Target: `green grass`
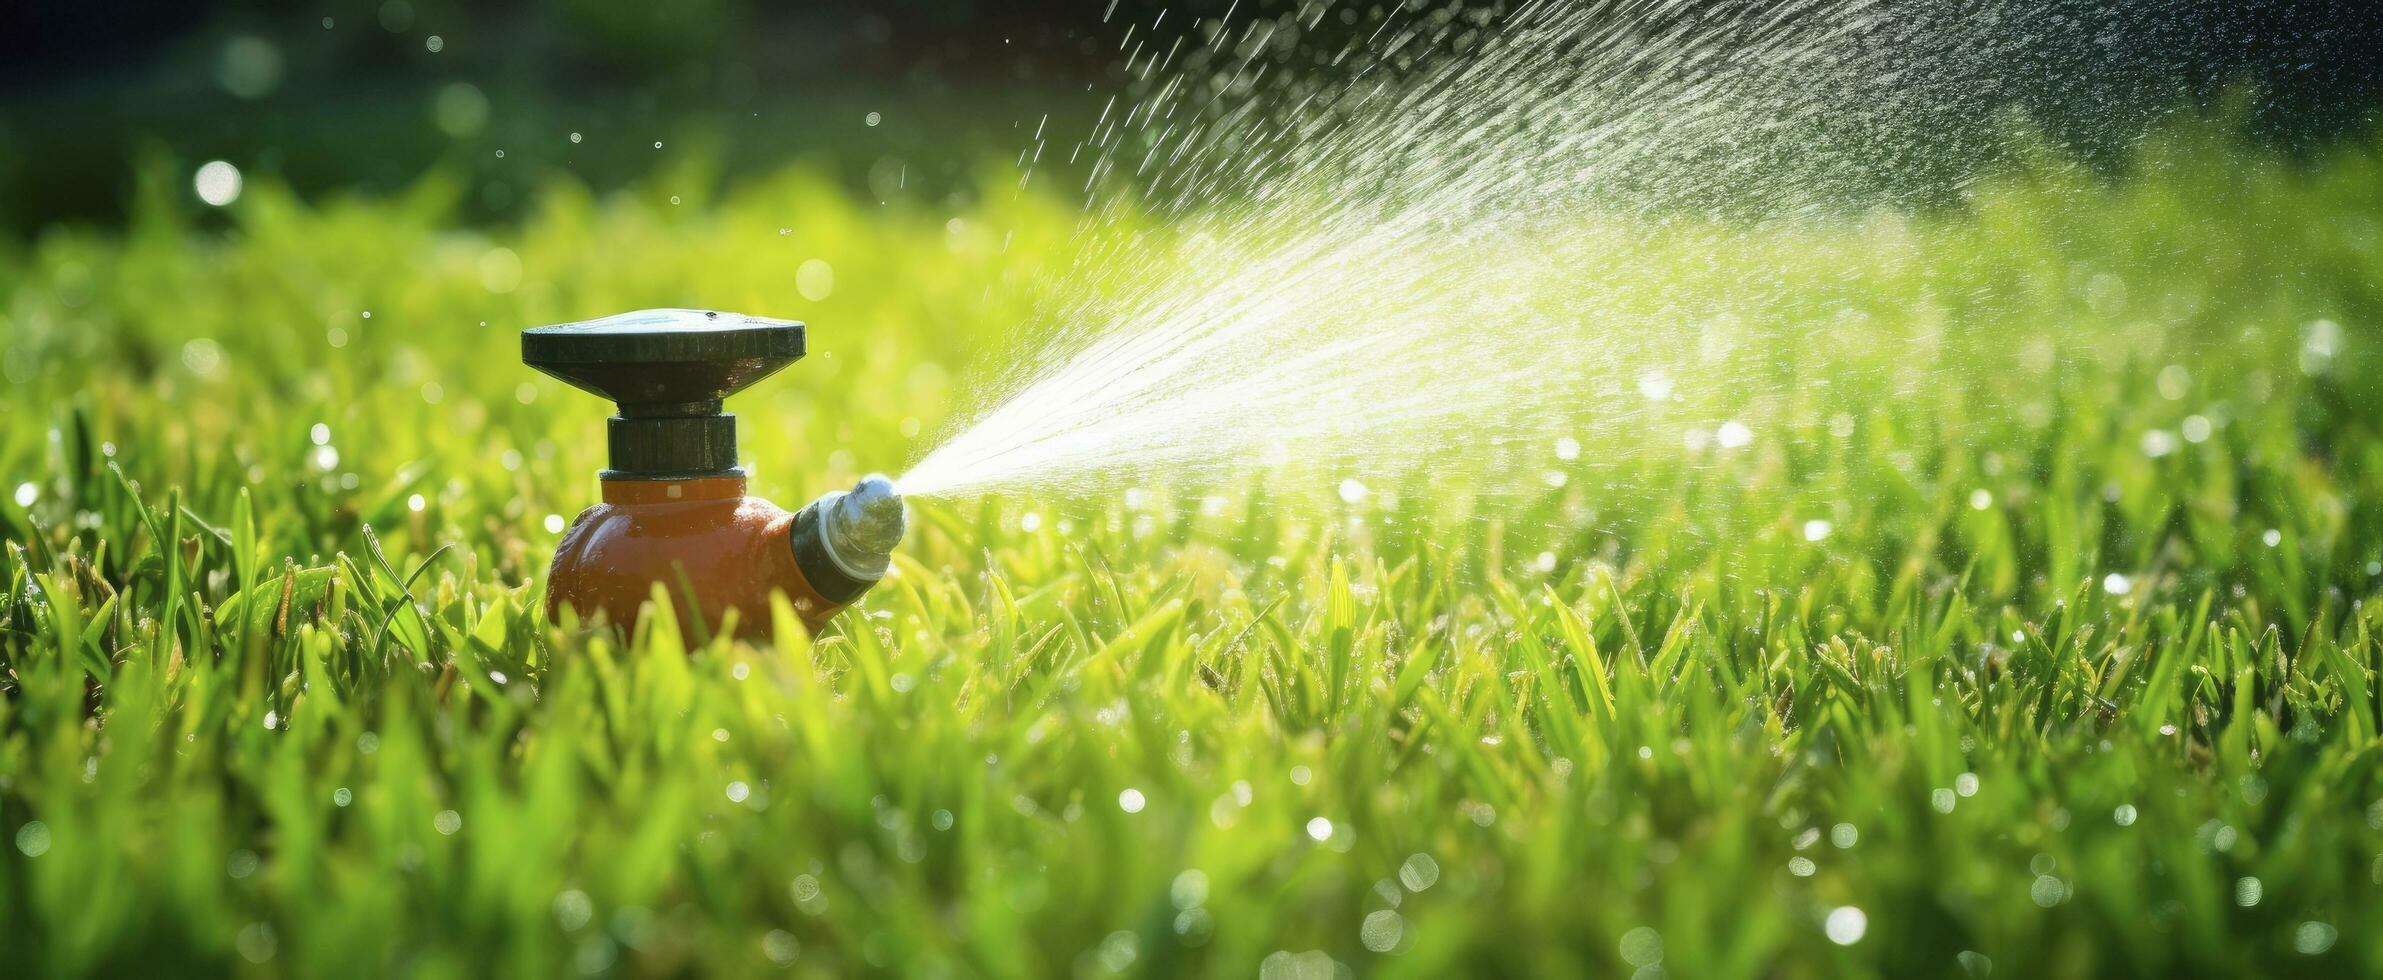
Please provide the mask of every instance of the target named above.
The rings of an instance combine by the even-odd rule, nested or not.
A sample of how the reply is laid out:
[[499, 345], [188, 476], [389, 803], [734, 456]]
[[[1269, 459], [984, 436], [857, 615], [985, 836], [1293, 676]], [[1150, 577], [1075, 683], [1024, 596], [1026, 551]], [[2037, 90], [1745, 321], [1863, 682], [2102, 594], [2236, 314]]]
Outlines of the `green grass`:
[[[1529, 499], [1477, 495], [1451, 472], [1346, 507], [1325, 495], [1159, 487], [1125, 500], [924, 502], [892, 579], [821, 636], [734, 646], [653, 621], [629, 642], [564, 634], [537, 619], [550, 521], [594, 500], [604, 406], [518, 365], [517, 327], [645, 306], [706, 305], [809, 319], [814, 355], [737, 402], [758, 490], [788, 505], [921, 451], [1066, 261], [1072, 218], [1059, 201], [999, 197], [962, 216], [851, 201], [799, 171], [712, 199], [697, 167], [611, 200], [553, 183], [518, 228], [455, 228], [451, 185], [431, 178], [403, 199], [308, 202], [251, 185], [224, 232], [199, 230], [167, 175], [122, 232], [54, 231], [0, 255], [0, 930], [11, 965], [30, 971], [490, 975], [893, 972], [927, 975], [1618, 975], [1651, 965], [1678, 976], [1998, 976], [2383, 971], [2383, 775], [2378, 774], [2383, 468], [2375, 329], [2383, 310], [2383, 144], [2287, 166], [2199, 126], [2164, 135], [2114, 184], [2048, 159], [1982, 188], [1959, 213], [1736, 229], [1720, 253], [1657, 239], [1625, 271], [1652, 280], [1768, 283], [1771, 301], [1743, 330], [1783, 338], [1640, 426], [1595, 430], [1569, 485]], [[1683, 426], [1731, 415], [1761, 420], [1754, 445], [1734, 453], [1681, 449]], [[812, 257], [833, 265], [831, 295], [799, 297], [794, 269]]]

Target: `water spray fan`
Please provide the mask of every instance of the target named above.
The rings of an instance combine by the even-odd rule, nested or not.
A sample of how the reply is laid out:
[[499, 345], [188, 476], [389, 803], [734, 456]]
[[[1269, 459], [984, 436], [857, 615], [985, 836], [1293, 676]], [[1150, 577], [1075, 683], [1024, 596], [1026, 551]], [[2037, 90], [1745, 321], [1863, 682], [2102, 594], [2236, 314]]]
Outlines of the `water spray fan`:
[[904, 505], [885, 476], [867, 476], [849, 491], [831, 491], [792, 514], [747, 492], [747, 474], [738, 464], [735, 416], [723, 410], [725, 399], [801, 358], [806, 350], [803, 323], [712, 311], [660, 309], [529, 329], [521, 333], [524, 363], [618, 405], [608, 424], [609, 467], [602, 472], [602, 502], [581, 513], [566, 530], [549, 574], [548, 615], [558, 619], [567, 606], [579, 615], [631, 628], [658, 583], [684, 620], [696, 615], [717, 627], [735, 609], [738, 633], [761, 636], [771, 629], [768, 597], [782, 592], [808, 628], [817, 629], [881, 578], [905, 529]]

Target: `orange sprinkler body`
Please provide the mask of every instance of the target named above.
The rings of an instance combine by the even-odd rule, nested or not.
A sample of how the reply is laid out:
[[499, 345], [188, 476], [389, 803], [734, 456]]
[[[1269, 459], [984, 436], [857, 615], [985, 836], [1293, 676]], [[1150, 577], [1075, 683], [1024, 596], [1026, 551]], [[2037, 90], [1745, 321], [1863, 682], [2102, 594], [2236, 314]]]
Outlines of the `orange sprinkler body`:
[[741, 475], [674, 481], [620, 479], [603, 481], [603, 501], [582, 513], [567, 530], [554, 558], [547, 599], [550, 618], [567, 604], [584, 617], [600, 613], [611, 623], [632, 623], [657, 582], [671, 595], [682, 623], [694, 621], [686, 596], [694, 595], [705, 623], [720, 624], [734, 608], [740, 635], [766, 634], [770, 624], [769, 594], [782, 591], [806, 627], [815, 631], [845, 605], [822, 596], [802, 572], [789, 541], [795, 515], [759, 498], [745, 496], [747, 479]]
[[867, 477], [850, 492], [828, 493], [795, 513], [746, 494], [747, 479], [736, 458], [734, 417], [720, 410], [725, 398], [803, 355], [802, 324], [703, 311], [653, 310], [524, 331], [524, 362], [620, 405], [609, 425], [611, 467], [603, 473], [602, 502], [578, 515], [559, 544], [550, 574], [547, 602], [550, 619], [568, 605], [580, 616], [631, 628], [659, 583], [684, 623], [700, 619], [717, 629], [735, 609], [737, 634], [763, 637], [773, 628], [769, 596], [783, 593], [807, 629], [817, 629], [882, 577], [905, 526], [902, 502], [884, 476]]

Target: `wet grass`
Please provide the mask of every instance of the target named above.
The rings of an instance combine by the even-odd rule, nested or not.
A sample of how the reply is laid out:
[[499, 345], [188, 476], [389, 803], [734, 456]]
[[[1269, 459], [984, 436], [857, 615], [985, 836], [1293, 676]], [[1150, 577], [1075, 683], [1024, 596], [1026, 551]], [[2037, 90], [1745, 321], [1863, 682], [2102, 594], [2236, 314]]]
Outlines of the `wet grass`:
[[[1251, 975], [2081, 975], [2383, 971], [2372, 923], [2383, 860], [2376, 669], [2383, 664], [2383, 462], [2374, 325], [2383, 319], [2383, 153], [2370, 144], [2294, 167], [2190, 129], [2164, 137], [2115, 185], [2048, 161], [1980, 189], [1959, 213], [1746, 229], [1726, 255], [1645, 253], [1631, 274], [1685, 278], [1760, 268], [1777, 289], [1748, 330], [1762, 382], [1692, 384], [1627, 435], [1517, 451], [1564, 478], [1533, 497], [1485, 496], [1465, 473], [1423, 474], [1346, 503], [1331, 488], [1151, 488], [1120, 499], [924, 502], [894, 578], [821, 636], [738, 646], [656, 619], [626, 641], [559, 632], [534, 615], [560, 521], [594, 498], [603, 406], [518, 365], [517, 327], [645, 306], [707, 305], [809, 319], [813, 356], [736, 404], [758, 490], [787, 505], [917, 455], [1068, 253], [1069, 213], [1031, 195], [953, 214], [851, 201], [799, 172], [710, 198], [694, 170], [609, 200], [553, 184], [517, 229], [461, 231], [440, 181], [395, 200], [300, 201], [251, 185], [224, 231], [200, 230], [169, 179], [123, 232], [57, 231], [0, 248], [0, 915], [11, 963], [41, 972], [548, 974], [796, 973]], [[1751, 419], [1751, 441], [1728, 449], [1696, 435], [1715, 418]]]

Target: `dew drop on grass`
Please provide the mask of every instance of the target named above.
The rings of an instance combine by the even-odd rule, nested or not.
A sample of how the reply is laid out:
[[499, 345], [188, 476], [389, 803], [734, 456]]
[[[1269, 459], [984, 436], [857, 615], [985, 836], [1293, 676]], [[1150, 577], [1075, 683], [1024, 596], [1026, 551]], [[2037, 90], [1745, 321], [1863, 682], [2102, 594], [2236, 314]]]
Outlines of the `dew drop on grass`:
[[1802, 531], [1805, 540], [1809, 542], [1819, 542], [1829, 537], [1833, 529], [1832, 522], [1825, 520], [1816, 519], [1806, 521], [1803, 525]]
[[725, 789], [725, 797], [733, 803], [744, 803], [750, 796], [750, 786], [742, 780], [729, 782]]
[[1350, 504], [1355, 504], [1364, 500], [1369, 492], [1369, 488], [1363, 483], [1355, 479], [1351, 478], [1342, 480], [1338, 487], [1338, 494], [1341, 500]]
[[328, 445], [331, 439], [332, 433], [327, 423], [317, 422], [310, 427], [309, 434], [310, 441], [317, 446]]
[[433, 821], [433, 827], [441, 834], [450, 836], [458, 832], [462, 825], [462, 818], [456, 810], [446, 809], [435, 815]]
[[2294, 930], [2294, 948], [2299, 953], [2312, 956], [2321, 954], [2332, 948], [2338, 938], [2338, 931], [2330, 924], [2318, 921], [2305, 921]]
[[1969, 503], [1972, 509], [1982, 511], [1989, 509], [1993, 502], [1993, 495], [1988, 489], [1980, 488], [1972, 491], [1969, 498]]
[[1810, 877], [1817, 872], [1817, 863], [1806, 857], [1800, 855], [1790, 858], [1786, 865], [1791, 874], [1800, 877]]
[[332, 794], [332, 800], [336, 806], [344, 808], [350, 805], [353, 801], [353, 794], [349, 787], [337, 787]]
[[2102, 583], [2103, 588], [2106, 593], [2116, 596], [2125, 596], [2131, 592], [2133, 585], [2132, 581], [2128, 576], [2114, 572], [2105, 576]]
[[1128, 788], [1120, 792], [1118, 799], [1118, 804], [1123, 811], [1130, 814], [1142, 812], [1146, 804], [1146, 799], [1143, 793], [1137, 789]]
[[565, 520], [560, 514], [549, 514], [544, 518], [543, 526], [548, 533], [560, 534], [565, 528]]
[[1972, 797], [1979, 791], [1980, 785], [1979, 777], [1970, 772], [1965, 772], [1956, 776], [1954, 783], [1954, 790], [1962, 797]]
[[15, 489], [13, 499], [19, 507], [29, 507], [39, 498], [39, 488], [34, 482], [25, 482], [18, 485]]
[[1314, 840], [1320, 842], [1329, 839], [1334, 831], [1333, 821], [1325, 817], [1317, 816], [1306, 823], [1306, 833]]

